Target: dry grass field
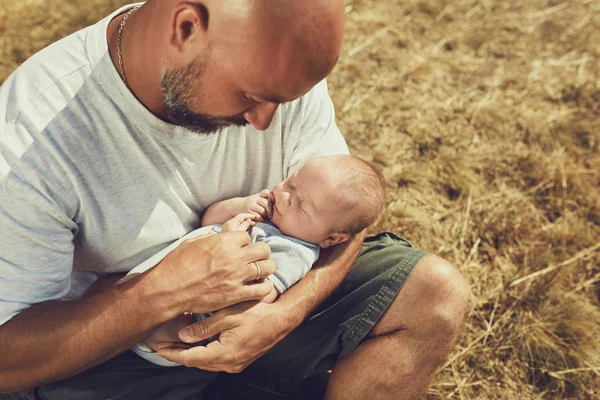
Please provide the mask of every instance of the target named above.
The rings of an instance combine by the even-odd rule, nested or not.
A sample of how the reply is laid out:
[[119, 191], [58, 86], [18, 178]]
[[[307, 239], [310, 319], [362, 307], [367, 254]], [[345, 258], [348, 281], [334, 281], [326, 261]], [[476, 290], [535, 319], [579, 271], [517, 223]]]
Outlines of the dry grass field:
[[[347, 33], [344, 53], [329, 82], [340, 126], [354, 154], [370, 159], [383, 169], [389, 186], [388, 207], [373, 231], [392, 230], [410, 239], [416, 245], [441, 255], [457, 265], [471, 283], [472, 302], [460, 343], [431, 385], [426, 399], [600, 399], [600, 96], [600, 0], [348, 0], [347, 5]], [[0, 0], [0, 83], [29, 56], [52, 41], [99, 19], [123, 2], [114, 0], [92, 0], [84, 2], [28, 0]]]

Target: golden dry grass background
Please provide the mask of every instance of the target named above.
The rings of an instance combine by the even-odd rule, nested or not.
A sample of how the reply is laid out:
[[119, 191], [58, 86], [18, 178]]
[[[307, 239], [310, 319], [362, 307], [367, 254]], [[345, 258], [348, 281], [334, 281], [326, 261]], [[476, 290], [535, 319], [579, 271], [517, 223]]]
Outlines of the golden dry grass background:
[[[523, 399], [600, 398], [600, 184], [600, 0], [347, 0], [347, 41], [339, 64], [329, 80], [331, 94], [337, 109], [337, 120], [353, 152], [377, 163], [383, 170], [389, 186], [388, 207], [372, 231], [391, 230], [455, 263], [469, 281], [474, 295], [460, 343], [428, 390], [427, 399]], [[0, 0], [0, 83], [30, 55], [51, 42], [93, 22], [125, 2], [114, 0], [80, 1]]]

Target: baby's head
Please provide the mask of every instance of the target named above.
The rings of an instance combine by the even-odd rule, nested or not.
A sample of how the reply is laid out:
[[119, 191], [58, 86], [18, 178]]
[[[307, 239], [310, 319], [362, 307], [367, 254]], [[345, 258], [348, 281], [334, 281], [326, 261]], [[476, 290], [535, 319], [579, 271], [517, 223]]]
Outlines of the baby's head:
[[324, 248], [346, 241], [375, 221], [383, 208], [385, 200], [385, 184], [381, 173], [368, 163], [356, 157], [345, 155], [334, 155], [321, 157], [310, 160], [290, 177], [276, 185], [272, 190], [274, 199], [272, 222], [285, 234], [320, 246]]

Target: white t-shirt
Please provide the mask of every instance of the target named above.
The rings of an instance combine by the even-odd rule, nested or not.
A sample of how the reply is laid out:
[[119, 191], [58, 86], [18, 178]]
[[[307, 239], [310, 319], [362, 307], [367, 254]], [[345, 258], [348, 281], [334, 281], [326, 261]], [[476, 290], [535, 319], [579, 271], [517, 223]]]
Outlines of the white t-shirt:
[[0, 88], [0, 325], [33, 304], [54, 299], [76, 299], [100, 274], [126, 272], [199, 225], [202, 212], [211, 204], [219, 200], [252, 194], [273, 186], [291, 174], [308, 159], [321, 155], [347, 153], [348, 149], [334, 121], [334, 111], [324, 80], [300, 99], [279, 106], [269, 129], [261, 133], [252, 127], [231, 127], [212, 135], [200, 135], [164, 122], [149, 112], [123, 84], [108, 52], [106, 29], [111, 19], [132, 6], [126, 6], [94, 25], [73, 34], [49, 46], [24, 63]]

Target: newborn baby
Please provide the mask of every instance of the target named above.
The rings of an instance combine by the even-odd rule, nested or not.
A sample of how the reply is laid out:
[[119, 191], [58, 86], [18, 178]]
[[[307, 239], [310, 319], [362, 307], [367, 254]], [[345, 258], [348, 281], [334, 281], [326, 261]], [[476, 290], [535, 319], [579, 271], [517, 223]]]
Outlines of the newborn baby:
[[[273, 284], [273, 291], [262, 300], [266, 302], [274, 302], [278, 296], [304, 276], [318, 258], [320, 248], [326, 248], [346, 241], [375, 221], [383, 209], [385, 198], [385, 188], [382, 174], [368, 163], [356, 157], [345, 155], [334, 155], [312, 159], [288, 178], [278, 184], [271, 190], [266, 189], [255, 195], [224, 200], [213, 204], [205, 212], [202, 219], [202, 228], [190, 233], [131, 271], [128, 275], [140, 273], [155, 265], [184, 240], [210, 232], [217, 233], [248, 229], [253, 241], [264, 241], [271, 247], [271, 259], [276, 263], [276, 272], [268, 278]], [[181, 345], [178, 335], [180, 330], [207, 315], [185, 314], [160, 326], [142, 343], [133, 349], [137, 354], [154, 363], [166, 366], [178, 365], [160, 357], [154, 352], [160, 342], [168, 342], [174, 345]]]

